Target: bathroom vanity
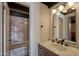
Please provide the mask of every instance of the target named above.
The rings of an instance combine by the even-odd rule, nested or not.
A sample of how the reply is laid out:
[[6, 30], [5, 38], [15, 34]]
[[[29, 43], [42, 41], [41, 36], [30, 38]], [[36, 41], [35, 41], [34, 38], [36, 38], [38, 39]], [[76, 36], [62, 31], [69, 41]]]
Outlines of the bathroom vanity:
[[39, 50], [38, 55], [41, 56], [57, 56], [57, 54], [56, 54], [43, 46], [39, 44], [38, 47], [38, 52]]
[[72, 47], [68, 46], [60, 45], [56, 43], [52, 43], [49, 39], [48, 41], [43, 41], [39, 42], [38, 47], [39, 47], [38, 50], [38, 55], [41, 56], [79, 56], [79, 49]]

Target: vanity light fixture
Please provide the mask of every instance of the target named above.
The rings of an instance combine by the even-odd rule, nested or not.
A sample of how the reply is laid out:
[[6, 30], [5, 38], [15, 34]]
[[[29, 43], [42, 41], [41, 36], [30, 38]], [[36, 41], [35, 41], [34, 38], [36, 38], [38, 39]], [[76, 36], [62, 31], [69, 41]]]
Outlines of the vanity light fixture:
[[74, 2], [68, 2], [68, 6], [72, 7], [74, 4]]
[[56, 9], [53, 9], [52, 12], [54, 15], [56, 13]]
[[65, 6], [61, 5], [57, 8], [61, 11], [65, 8], [63, 7]]
[[63, 13], [66, 13], [67, 11], [68, 10], [64, 10]]

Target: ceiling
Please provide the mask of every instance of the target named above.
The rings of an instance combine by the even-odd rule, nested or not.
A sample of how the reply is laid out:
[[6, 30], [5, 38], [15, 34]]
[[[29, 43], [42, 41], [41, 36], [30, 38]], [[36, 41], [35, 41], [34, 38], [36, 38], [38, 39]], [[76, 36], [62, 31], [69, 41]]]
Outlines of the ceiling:
[[41, 2], [44, 4], [48, 6], [48, 8], [49, 8], [57, 4], [58, 3], [60, 2]]
[[[11, 8], [18, 9], [22, 11], [26, 11], [26, 9], [28, 13], [29, 12], [29, 8], [18, 4], [17, 3], [9, 2], [8, 3], [9, 7]], [[48, 6], [48, 8], [49, 8], [57, 4], [59, 2], [41, 2], [44, 4]]]

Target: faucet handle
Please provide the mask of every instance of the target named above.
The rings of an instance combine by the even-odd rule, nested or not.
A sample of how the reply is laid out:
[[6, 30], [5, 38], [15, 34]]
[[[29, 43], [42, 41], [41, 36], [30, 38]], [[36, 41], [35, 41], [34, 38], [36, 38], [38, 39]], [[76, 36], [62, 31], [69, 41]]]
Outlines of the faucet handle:
[[53, 44], [54, 43], [54, 39], [52, 39]]
[[57, 41], [58, 39], [59, 38], [54, 39]]
[[63, 45], [65, 41], [65, 39], [63, 39], [58, 42], [62, 44], [60, 45]]

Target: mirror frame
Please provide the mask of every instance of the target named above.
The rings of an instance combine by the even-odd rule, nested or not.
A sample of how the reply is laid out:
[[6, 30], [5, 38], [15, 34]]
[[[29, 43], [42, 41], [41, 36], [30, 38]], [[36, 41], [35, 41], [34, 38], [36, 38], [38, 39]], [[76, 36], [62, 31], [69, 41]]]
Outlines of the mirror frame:
[[[54, 18], [56, 14], [53, 14], [53, 37], [56, 35], [54, 33], [55, 26], [54, 26]], [[76, 27], [77, 27], [77, 22], [76, 22], [76, 8], [75, 8], [75, 22], [76, 22], [75, 29], [76, 31], [75, 31], [76, 33], [75, 34], [77, 33]], [[75, 36], [76, 38], [75, 40], [76, 40], [76, 42], [74, 42], [75, 45], [77, 44], [77, 35]], [[73, 41], [70, 42], [69, 40], [68, 41], [70, 44], [73, 44]], [[71, 9], [72, 7], [69, 8], [66, 10]], [[65, 3], [63, 5], [65, 5]], [[61, 12], [61, 11], [60, 11]], [[67, 40], [67, 39], [66, 40]], [[72, 43], [71, 43], [72, 42]]]

